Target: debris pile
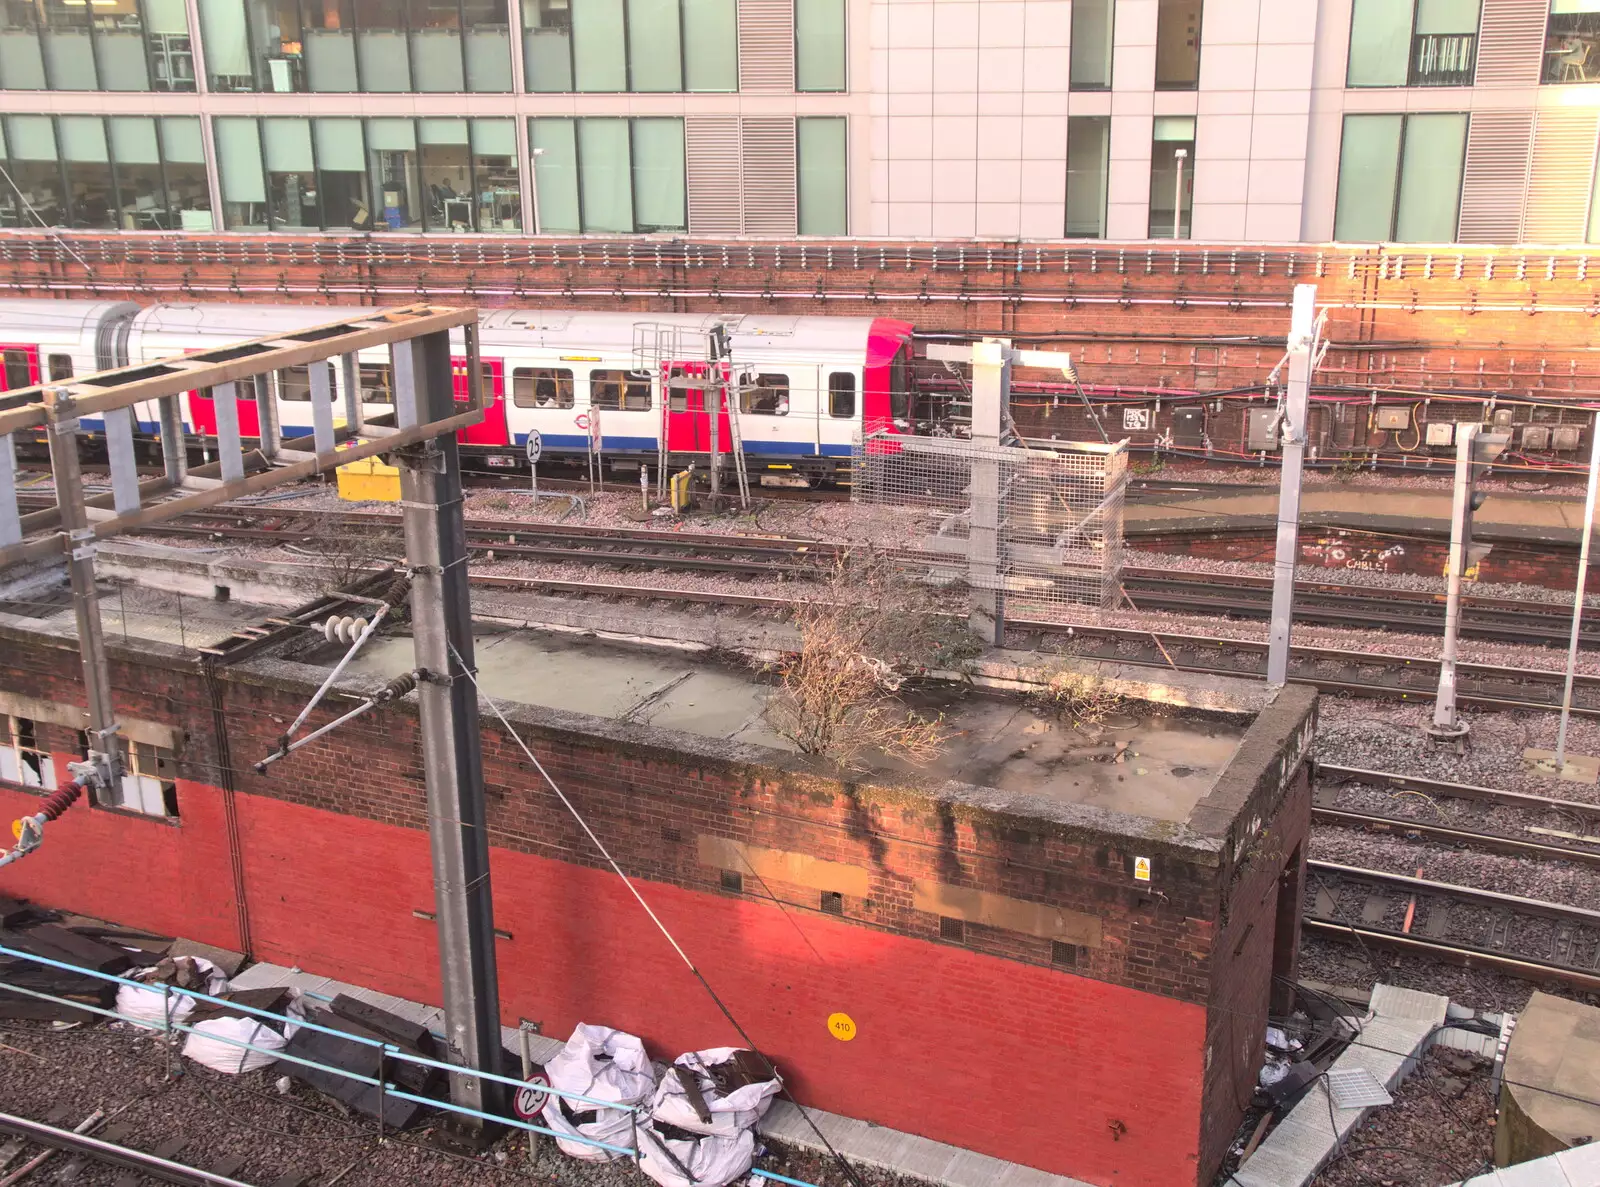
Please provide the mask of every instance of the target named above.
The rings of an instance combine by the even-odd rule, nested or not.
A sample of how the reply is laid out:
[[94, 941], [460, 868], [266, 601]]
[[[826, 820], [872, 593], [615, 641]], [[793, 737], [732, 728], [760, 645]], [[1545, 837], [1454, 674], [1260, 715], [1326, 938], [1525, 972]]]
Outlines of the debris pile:
[[718, 1048], [681, 1055], [662, 1078], [653, 1099], [650, 1122], [639, 1131], [639, 1169], [664, 1187], [717, 1187], [730, 1182], [749, 1171], [756, 1153], [754, 1127], [782, 1086], [773, 1068], [761, 1055], [748, 1049]]

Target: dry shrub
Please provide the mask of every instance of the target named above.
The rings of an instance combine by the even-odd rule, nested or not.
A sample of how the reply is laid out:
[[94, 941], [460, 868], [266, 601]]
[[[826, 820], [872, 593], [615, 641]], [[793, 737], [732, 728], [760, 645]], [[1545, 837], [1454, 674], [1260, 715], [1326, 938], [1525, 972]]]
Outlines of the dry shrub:
[[844, 766], [857, 766], [865, 753], [878, 752], [921, 764], [935, 758], [947, 735], [941, 717], [930, 720], [907, 708], [897, 695], [907, 680], [935, 666], [958, 662], [971, 640], [960, 623], [938, 614], [930, 591], [901, 574], [887, 557], [865, 549], [843, 554], [828, 575], [793, 606], [793, 621], [801, 636], [800, 652], [775, 665], [782, 683], [765, 710], [770, 725], [803, 753], [828, 757]]
[[336, 512], [307, 515], [301, 522], [306, 529], [298, 548], [314, 560], [319, 593], [336, 593], [349, 588], [369, 571], [384, 567], [398, 557], [404, 558], [405, 548], [402, 536], [389, 528], [365, 525], [344, 520]]
[[1044, 688], [1032, 696], [1043, 710], [1080, 726], [1097, 726], [1124, 706], [1124, 698], [1095, 677], [1084, 673], [1060, 670], [1051, 674]]

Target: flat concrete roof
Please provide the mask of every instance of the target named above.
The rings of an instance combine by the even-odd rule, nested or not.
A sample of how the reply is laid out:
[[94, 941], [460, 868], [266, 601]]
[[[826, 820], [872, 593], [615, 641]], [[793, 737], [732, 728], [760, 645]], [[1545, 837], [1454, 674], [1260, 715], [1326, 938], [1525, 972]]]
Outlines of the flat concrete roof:
[[[914, 773], [1170, 822], [1184, 822], [1234, 755], [1250, 720], [1246, 715], [1206, 713], [1125, 697], [1099, 722], [1074, 724], [1018, 696], [954, 687], [949, 694], [918, 697], [924, 716], [942, 715], [949, 733], [938, 757], [922, 767], [874, 754], [860, 760], [871, 769]], [[753, 670], [719, 662], [700, 653], [610, 643], [583, 636], [514, 628], [477, 632], [476, 654], [481, 692], [494, 700], [541, 706], [794, 752], [795, 746], [769, 725], [764, 712], [775, 688]], [[391, 636], [372, 640], [346, 671], [387, 680], [415, 666], [409, 637]]]

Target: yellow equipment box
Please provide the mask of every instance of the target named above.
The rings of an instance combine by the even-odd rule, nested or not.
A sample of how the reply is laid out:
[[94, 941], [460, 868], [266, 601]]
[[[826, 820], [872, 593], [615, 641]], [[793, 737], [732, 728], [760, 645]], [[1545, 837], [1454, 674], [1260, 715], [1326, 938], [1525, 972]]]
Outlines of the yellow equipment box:
[[338, 496], [345, 501], [381, 501], [398, 502], [400, 498], [399, 468], [384, 463], [379, 457], [370, 457], [337, 467]]

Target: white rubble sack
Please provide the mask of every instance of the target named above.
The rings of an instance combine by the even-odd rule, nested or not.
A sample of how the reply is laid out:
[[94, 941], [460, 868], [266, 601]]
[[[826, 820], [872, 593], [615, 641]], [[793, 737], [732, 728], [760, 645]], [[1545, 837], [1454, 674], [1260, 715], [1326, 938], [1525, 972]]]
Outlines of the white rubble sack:
[[[259, 1018], [214, 1018], [197, 1023], [187, 1038], [181, 1054], [217, 1071], [233, 1074], [240, 1074], [257, 1070], [275, 1062], [274, 1056], [264, 1052], [281, 1050], [287, 1045], [284, 1036]], [[258, 1050], [249, 1050], [241, 1044], [248, 1044]]]
[[616, 1152], [558, 1136], [579, 1136], [621, 1147], [631, 1147], [633, 1137], [632, 1108], [649, 1100], [655, 1087], [654, 1070], [639, 1038], [611, 1028], [580, 1023], [561, 1052], [546, 1063], [545, 1070], [552, 1088], [615, 1104], [615, 1109], [550, 1095], [541, 1114], [547, 1126], [557, 1133], [557, 1146], [566, 1154], [585, 1161], [604, 1162], [623, 1157]]
[[[753, 1127], [767, 1110], [773, 1098], [781, 1089], [781, 1080], [774, 1078], [743, 1085], [726, 1095], [720, 1093], [710, 1069], [733, 1063], [741, 1048], [718, 1048], [693, 1052], [680, 1056], [658, 1086], [652, 1105], [652, 1118], [691, 1133], [726, 1137]], [[690, 1102], [682, 1078], [693, 1076], [712, 1119], [703, 1121]]]
[[[119, 988], [116, 1001], [116, 1011], [130, 1022], [155, 1029], [163, 1029], [164, 1014], [170, 1007], [170, 1023], [183, 1023], [195, 1007], [194, 999], [176, 988], [166, 995], [160, 987], [146, 988], [123, 984]], [[228, 980], [211, 962], [199, 957], [193, 957], [194, 964], [207, 978], [206, 993], [215, 996], [227, 991]], [[131, 979], [139, 979], [154, 972], [154, 966], [129, 973]]]
[[755, 1141], [753, 1130], [741, 1129], [729, 1137], [707, 1136], [674, 1139], [665, 1137], [651, 1124], [644, 1124], [639, 1131], [639, 1169], [663, 1187], [725, 1187], [748, 1172], [753, 1164]]

